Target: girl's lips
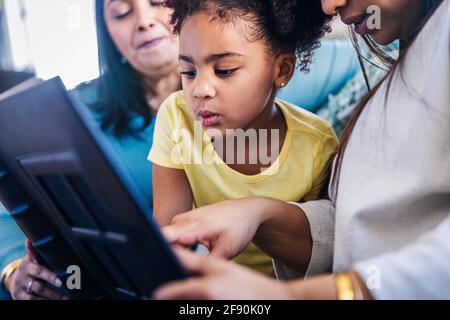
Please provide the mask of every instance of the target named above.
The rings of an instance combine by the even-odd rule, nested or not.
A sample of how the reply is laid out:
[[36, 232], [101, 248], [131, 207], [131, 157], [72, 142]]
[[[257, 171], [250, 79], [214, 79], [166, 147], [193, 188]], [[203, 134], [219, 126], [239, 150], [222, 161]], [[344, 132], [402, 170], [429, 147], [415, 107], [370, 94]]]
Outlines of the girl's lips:
[[199, 112], [198, 115], [198, 117], [204, 127], [210, 127], [216, 125], [220, 122], [221, 118], [222, 117], [218, 114], [216, 114], [208, 112]]

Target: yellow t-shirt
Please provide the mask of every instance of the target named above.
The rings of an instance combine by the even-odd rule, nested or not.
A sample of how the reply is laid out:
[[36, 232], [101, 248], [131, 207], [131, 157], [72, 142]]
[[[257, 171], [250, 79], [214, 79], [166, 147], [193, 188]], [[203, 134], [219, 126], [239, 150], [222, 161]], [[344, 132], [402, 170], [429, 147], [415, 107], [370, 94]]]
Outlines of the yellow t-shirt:
[[[184, 170], [189, 182], [193, 196], [195, 207], [200, 207], [231, 199], [236, 199], [252, 196], [264, 196], [286, 201], [309, 201], [317, 198], [325, 178], [327, 166], [338, 145], [338, 140], [330, 124], [312, 113], [285, 102], [277, 100], [276, 104], [282, 110], [287, 126], [287, 131], [283, 145], [276, 161], [261, 173], [256, 175], [246, 175], [236, 171], [226, 164], [216, 152], [210, 139], [203, 130], [199, 123], [195, 124], [195, 115], [187, 104], [182, 91], [173, 94], [161, 105], [157, 117], [154, 134], [154, 141], [148, 159], [158, 165], [169, 168]], [[251, 244], [244, 253], [237, 257], [235, 261], [268, 274], [273, 273], [271, 260]]]

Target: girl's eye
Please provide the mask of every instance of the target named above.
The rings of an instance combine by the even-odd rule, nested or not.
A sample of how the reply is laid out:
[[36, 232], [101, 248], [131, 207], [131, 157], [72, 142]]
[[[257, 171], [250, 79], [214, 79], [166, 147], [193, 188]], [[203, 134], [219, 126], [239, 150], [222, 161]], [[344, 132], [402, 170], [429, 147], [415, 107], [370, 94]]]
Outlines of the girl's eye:
[[233, 75], [233, 73], [238, 69], [217, 69], [215, 72], [217, 76], [222, 77], [228, 77]]
[[187, 78], [195, 78], [196, 74], [196, 72], [194, 71], [183, 71], [182, 70], [181, 75], [186, 77]]

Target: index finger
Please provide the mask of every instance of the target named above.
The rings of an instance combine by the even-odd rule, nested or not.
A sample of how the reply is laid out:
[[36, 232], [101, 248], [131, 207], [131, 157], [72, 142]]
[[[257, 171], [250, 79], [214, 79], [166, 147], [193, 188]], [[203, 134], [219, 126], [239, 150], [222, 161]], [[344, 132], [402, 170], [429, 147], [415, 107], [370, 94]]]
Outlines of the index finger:
[[62, 285], [62, 281], [58, 278], [56, 274], [43, 266], [32, 262], [31, 261], [27, 269], [28, 274], [33, 277], [47, 282], [57, 287], [61, 287]]
[[197, 240], [194, 232], [191, 231], [189, 227], [178, 225], [168, 225], [170, 226], [163, 227], [161, 231], [166, 240], [170, 243], [174, 244], [178, 244], [184, 246], [188, 246], [196, 244]]

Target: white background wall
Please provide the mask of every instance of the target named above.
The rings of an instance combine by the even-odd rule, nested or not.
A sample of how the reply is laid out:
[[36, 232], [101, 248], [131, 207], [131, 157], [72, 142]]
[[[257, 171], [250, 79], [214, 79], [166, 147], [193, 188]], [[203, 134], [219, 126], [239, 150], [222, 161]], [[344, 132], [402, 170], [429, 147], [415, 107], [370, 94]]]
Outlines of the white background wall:
[[69, 89], [77, 84], [98, 77], [97, 47], [95, 27], [94, 0], [5, 0], [5, 5], [9, 36], [10, 36], [15, 69], [19, 70], [32, 67], [39, 78], [47, 79], [59, 75]]

